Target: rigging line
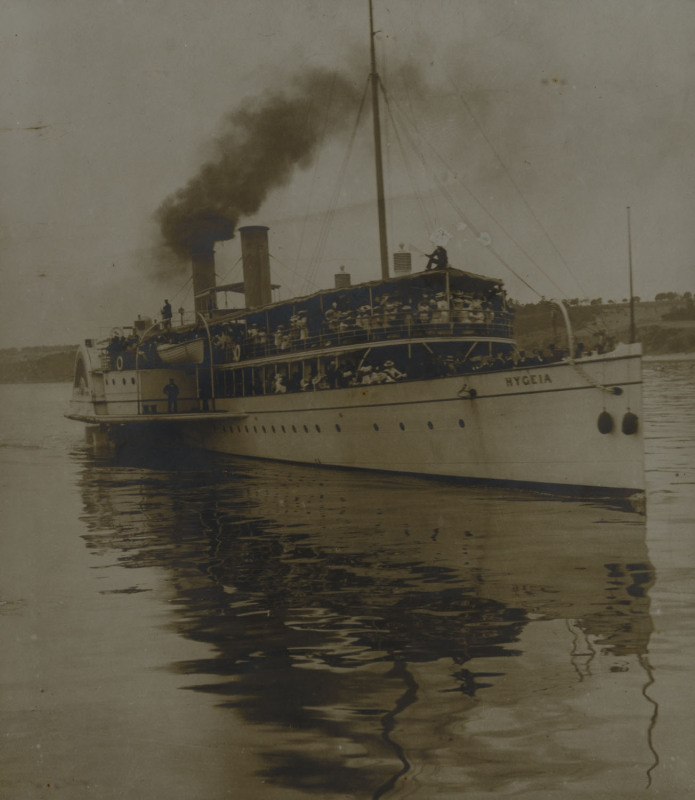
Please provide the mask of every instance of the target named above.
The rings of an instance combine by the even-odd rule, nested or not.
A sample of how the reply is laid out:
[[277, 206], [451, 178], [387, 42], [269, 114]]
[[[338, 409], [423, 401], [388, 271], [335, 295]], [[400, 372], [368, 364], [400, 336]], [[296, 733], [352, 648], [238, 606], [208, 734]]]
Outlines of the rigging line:
[[[270, 253], [270, 258], [274, 261], [278, 263], [278, 265], [282, 267], [290, 272], [294, 275], [302, 279], [306, 282], [306, 275], [303, 274], [289, 265], [281, 261], [277, 257]], [[311, 287], [315, 290], [319, 289], [318, 285], [311, 281]]]
[[308, 279], [313, 281], [318, 271], [319, 264], [326, 246], [329, 231], [336, 214], [338, 198], [348, 166], [365, 103], [369, 86], [369, 80], [365, 83], [365, 88], [348, 144], [347, 151], [340, 170], [336, 186], [330, 200], [328, 210], [324, 216], [311, 264]]
[[[299, 246], [297, 252], [297, 265], [298, 267], [301, 256], [306, 230], [307, 221], [309, 216], [307, 211], [304, 216], [300, 237]], [[318, 145], [318, 152], [321, 153], [328, 125], [328, 113], [324, 117], [324, 121]], [[315, 168], [313, 174], [309, 194], [309, 200], [313, 195], [318, 173], [318, 167], [319, 159], [317, 159]], [[337, 74], [333, 79], [331, 86], [331, 97], [332, 95], [332, 90], [335, 84], [337, 78]], [[309, 109], [312, 107], [310, 103]], [[308, 119], [309, 114], [306, 115]]]
[[435, 229], [435, 221], [431, 216], [424, 202], [424, 199], [418, 188], [414, 177], [410, 167], [410, 162], [407, 157], [403, 143], [388, 97], [384, 91], [382, 85], [382, 92], [390, 121], [391, 120], [393, 132], [404, 162], [406, 171], [415, 195], [421, 213], [430, 234]]
[[548, 231], [530, 204], [505, 163], [491, 141], [463, 95], [448, 73], [447, 77], [460, 101], [472, 119], [489, 148], [499, 163], [508, 179], [519, 195], [523, 203], [543, 233], [545, 237], [580, 290], [581, 294], [585, 296], [586, 292], [580, 281], [570, 267]]
[[[326, 216], [328, 212], [320, 218], [319, 231], [313, 253], [309, 256], [309, 267], [304, 280], [301, 291], [304, 292], [308, 290], [311, 285], [315, 285], [314, 280], [318, 272], [318, 268], [320, 261], [320, 243], [325, 235], [324, 232], [326, 225]], [[321, 140], [323, 142], [328, 121], [328, 116], [326, 115]], [[303, 241], [304, 231], [309, 214], [307, 213], [304, 219], [304, 226], [302, 232], [302, 243]], [[312, 182], [312, 192], [318, 171], [318, 162]]]
[[[469, 227], [476, 237], [480, 238], [481, 232], [477, 227], [458, 206], [453, 197], [444, 184], [435, 177], [435, 180], [441, 193], [460, 217]], [[525, 279], [511, 267], [511, 265], [499, 254], [495, 248], [489, 246], [488, 248], [494, 257], [515, 277], [528, 288], [538, 297], [544, 296]], [[418, 150], [413, 146], [417, 154]]]
[[224, 276], [222, 282], [227, 284], [230, 280], [236, 268], [242, 260], [242, 256], [239, 256], [235, 262], [225, 271]]
[[171, 299], [174, 300], [185, 290], [188, 285], [192, 280], [192, 275], [189, 276], [180, 288], [173, 294]]
[[337, 210], [338, 198], [343, 185], [347, 168], [352, 152], [357, 130], [361, 119], [369, 87], [369, 80], [366, 80], [365, 86], [344, 159], [333, 192], [329, 201], [328, 208], [321, 221], [321, 225], [312, 257], [308, 277], [311, 284], [316, 285], [315, 280], [318, 274], [318, 270], [326, 248], [329, 235]]
[[[547, 281], [553, 284], [557, 290], [564, 298], [568, 295], [535, 260], [486, 206], [467, 185], [461, 178], [457, 177], [456, 180], [485, 213], [489, 216], [513, 244], [524, 254], [531, 264], [535, 267], [543, 274]], [[439, 160], [449, 173], [454, 173], [450, 166], [431, 144], [422, 136], [414, 123], [408, 119], [397, 103], [393, 103], [403, 116], [404, 120], [411, 125], [420, 139], [426, 143], [432, 152]], [[446, 195], [452, 205], [457, 211], [459, 210], [453, 201], [451, 194], [446, 190]], [[435, 180], [443, 193], [445, 192], [444, 184], [435, 176]]]

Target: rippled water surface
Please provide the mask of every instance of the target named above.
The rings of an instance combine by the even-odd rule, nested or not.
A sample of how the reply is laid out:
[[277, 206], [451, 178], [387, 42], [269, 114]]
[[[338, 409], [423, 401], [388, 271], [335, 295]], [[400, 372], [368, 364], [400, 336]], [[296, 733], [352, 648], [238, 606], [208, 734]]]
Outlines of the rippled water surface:
[[66, 385], [0, 387], [3, 413], [0, 425], [1, 505], [0, 618], [4, 737], [0, 775], [0, 796], [12, 798], [380, 798], [683, 798], [695, 794], [693, 687], [695, 632], [693, 521], [695, 517], [695, 359], [646, 363], [648, 517], [619, 508], [423, 479], [327, 470], [134, 447], [116, 457], [95, 457], [84, 448], [81, 427], [61, 418], [70, 390]]

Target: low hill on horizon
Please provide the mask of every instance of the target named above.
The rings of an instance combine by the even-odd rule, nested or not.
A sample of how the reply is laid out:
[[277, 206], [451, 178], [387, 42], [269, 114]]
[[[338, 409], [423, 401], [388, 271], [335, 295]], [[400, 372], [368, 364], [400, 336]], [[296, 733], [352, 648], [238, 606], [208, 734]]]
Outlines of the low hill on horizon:
[[[645, 355], [662, 355], [678, 353], [695, 353], [695, 307], [691, 304], [670, 300], [663, 301], [638, 302], [635, 306], [637, 340], [642, 342]], [[72, 382], [77, 345], [59, 345], [0, 349], [0, 383]], [[571, 305], [568, 310], [576, 342], [583, 342], [587, 350], [594, 349], [600, 330], [616, 341], [629, 341], [629, 304], [608, 303], [599, 305]], [[567, 339], [563, 316], [557, 307], [546, 301], [517, 307], [515, 324], [517, 340], [520, 348], [530, 352], [535, 348], [547, 350], [551, 343], [566, 348]]]

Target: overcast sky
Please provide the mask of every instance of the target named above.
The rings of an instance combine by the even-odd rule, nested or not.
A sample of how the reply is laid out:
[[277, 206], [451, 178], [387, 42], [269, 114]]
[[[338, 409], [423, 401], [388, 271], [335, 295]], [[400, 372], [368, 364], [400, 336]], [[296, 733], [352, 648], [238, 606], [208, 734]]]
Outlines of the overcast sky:
[[[660, 290], [695, 291], [695, 47], [695, 1], [677, 0], [374, 0], [379, 69], [391, 103], [382, 109], [385, 129], [390, 251], [403, 244], [420, 267], [433, 228], [443, 226], [452, 236], [448, 247], [453, 265], [502, 278], [513, 296], [529, 301], [538, 295], [621, 299], [627, 296], [627, 206], [631, 206], [636, 294], [649, 299]], [[0, 7], [2, 186], [0, 197], [1, 346], [73, 343], [133, 320], [136, 314], [156, 316], [165, 296], [177, 306], [192, 306], [186, 266], [157, 279], [151, 262], [158, 235], [152, 214], [167, 196], [186, 184], [210, 155], [226, 114], [271, 92], [288, 91], [294, 78], [319, 67], [345, 73], [361, 97], [369, 72], [367, 0], [5, 0]], [[365, 117], [348, 152], [355, 116], [345, 111], [344, 129], [325, 137], [312, 160], [301, 164], [286, 184], [272, 191], [260, 211], [239, 224], [269, 224], [274, 279], [285, 296], [331, 286], [341, 264], [357, 281], [379, 278], [369, 119]], [[238, 278], [239, 242], [235, 239], [217, 247], [217, 270], [222, 280]], [[326, 210], [336, 210], [328, 228]]]

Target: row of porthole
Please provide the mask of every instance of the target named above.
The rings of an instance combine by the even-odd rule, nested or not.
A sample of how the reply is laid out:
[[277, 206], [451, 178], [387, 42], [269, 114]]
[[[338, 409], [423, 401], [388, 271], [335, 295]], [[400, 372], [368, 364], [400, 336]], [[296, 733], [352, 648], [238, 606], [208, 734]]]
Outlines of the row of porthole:
[[[135, 385], [136, 381], [135, 378], [131, 376], [131, 384]], [[123, 385], [126, 385], [126, 379], [125, 376], [122, 380]], [[116, 385], [116, 380], [112, 377], [112, 385]]]
[[[229, 433], [234, 433], [234, 426], [230, 424], [229, 428], [223, 425], [222, 429], [225, 433], [228, 429]], [[459, 419], [458, 424], [460, 428], [465, 428], [465, 423], [463, 419]], [[262, 434], [269, 432], [264, 424], [260, 426]], [[335, 423], [335, 430], [340, 433], [342, 429], [339, 423]], [[427, 425], [430, 430], [434, 429], [434, 424], [428, 420]], [[297, 433], [298, 430], [296, 425], [291, 425], [292, 433]], [[376, 432], [380, 430], [378, 423], [373, 423], [373, 427]], [[275, 425], [271, 425], [269, 430], [273, 433], [277, 432]], [[246, 433], [250, 433], [249, 426], [244, 424], [243, 428]], [[309, 428], [306, 424], [302, 426], [305, 433], [309, 433]], [[319, 425], [315, 424], [315, 429], [317, 433], [321, 433], [321, 429]], [[280, 427], [282, 433], [287, 433], [286, 427], [282, 424]], [[253, 425], [253, 433], [259, 433], [258, 426]], [[403, 432], [406, 426], [400, 421], [399, 426]], [[237, 425], [237, 432], [242, 433], [242, 426]]]

